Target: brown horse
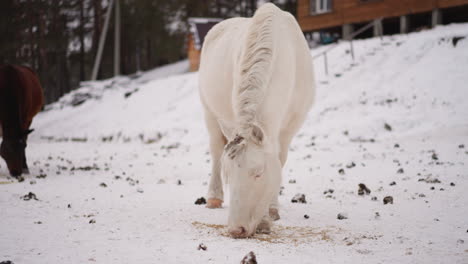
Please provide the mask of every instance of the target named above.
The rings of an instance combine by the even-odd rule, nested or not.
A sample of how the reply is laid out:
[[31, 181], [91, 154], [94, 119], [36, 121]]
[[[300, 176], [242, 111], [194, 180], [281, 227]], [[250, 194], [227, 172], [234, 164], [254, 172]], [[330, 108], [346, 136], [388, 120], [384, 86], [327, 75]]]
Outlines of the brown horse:
[[11, 175], [17, 177], [24, 173], [29, 172], [26, 160], [25, 150], [28, 134], [32, 132], [30, 126], [33, 118], [41, 109], [44, 101], [42, 88], [38, 78], [34, 71], [28, 67], [12, 65], [4, 65], [0, 67], [0, 136], [4, 135], [0, 148], [0, 156], [5, 160]]

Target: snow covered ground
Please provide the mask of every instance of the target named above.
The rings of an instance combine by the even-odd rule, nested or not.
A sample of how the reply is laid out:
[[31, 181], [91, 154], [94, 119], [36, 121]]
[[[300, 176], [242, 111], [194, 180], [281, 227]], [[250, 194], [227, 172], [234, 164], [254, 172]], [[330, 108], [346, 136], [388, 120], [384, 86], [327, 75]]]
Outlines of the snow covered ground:
[[[20, 183], [9, 178], [5, 163], [0, 160], [0, 261], [10, 260], [17, 263], [238, 263], [250, 250], [255, 253], [258, 263], [468, 263], [468, 102], [468, 24], [440, 26], [430, 31], [364, 40], [354, 42], [356, 58], [353, 62], [348, 54], [349, 44], [341, 43], [329, 55], [329, 76], [325, 75], [321, 58], [315, 60], [317, 82], [317, 100], [304, 126], [292, 143], [288, 163], [284, 169], [280, 211], [281, 219], [275, 223], [272, 234], [239, 240], [228, 237], [225, 228], [228, 204], [222, 209], [211, 210], [194, 203], [197, 198], [205, 196], [210, 169], [208, 141], [197, 91], [197, 73], [185, 73], [188, 63], [183, 62], [130, 77], [121, 77], [105, 81], [85, 83], [82, 88], [67, 95], [38, 115], [32, 124], [36, 131], [31, 135], [27, 151], [31, 173]], [[296, 193], [306, 194], [307, 204], [290, 203]], [[362, 182], [372, 191], [369, 195], [358, 195], [358, 186]], [[38, 200], [21, 198], [30, 192], [34, 193]], [[385, 196], [393, 196], [393, 204], [383, 204]], [[458, 36], [466, 36], [454, 46], [453, 39]], [[322, 47], [310, 52], [315, 55], [329, 47]], [[337, 220], [338, 213], [345, 215], [348, 219]], [[206, 250], [198, 250], [200, 242], [207, 246]]]

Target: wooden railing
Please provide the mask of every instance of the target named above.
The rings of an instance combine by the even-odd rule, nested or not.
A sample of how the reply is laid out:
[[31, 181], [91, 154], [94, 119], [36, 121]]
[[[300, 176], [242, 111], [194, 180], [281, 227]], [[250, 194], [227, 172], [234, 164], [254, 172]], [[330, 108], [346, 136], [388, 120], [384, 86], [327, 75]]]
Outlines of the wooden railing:
[[[354, 54], [353, 42], [352, 41], [354, 38], [375, 25], [377, 27], [379, 36], [382, 38], [383, 33], [382, 26], [382, 19], [384, 18], [379, 18], [377, 19], [372, 21], [353, 33], [346, 38], [345, 40], [349, 41], [350, 45], [350, 54], [352, 58], [353, 61], [355, 57]], [[323, 56], [324, 60], [324, 62], [325, 74], [328, 75], [328, 63], [327, 54], [338, 46], [338, 44], [334, 42], [331, 47], [320, 53], [312, 57], [313, 61], [314, 60], [322, 56]]]

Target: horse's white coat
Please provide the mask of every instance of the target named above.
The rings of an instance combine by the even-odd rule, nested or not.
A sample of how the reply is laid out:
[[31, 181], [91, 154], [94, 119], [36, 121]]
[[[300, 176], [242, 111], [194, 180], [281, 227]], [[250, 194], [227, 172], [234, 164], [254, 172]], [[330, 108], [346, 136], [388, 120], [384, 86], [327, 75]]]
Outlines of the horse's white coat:
[[311, 59], [306, 41], [294, 17], [271, 4], [263, 4], [252, 18], [234, 18], [223, 21], [212, 28], [206, 37], [202, 51], [200, 70], [200, 97], [204, 107], [206, 124], [210, 135], [210, 147], [213, 160], [212, 174], [208, 192], [208, 199], [224, 199], [221, 178], [221, 170], [225, 180], [229, 184], [230, 196], [228, 225], [230, 233], [235, 237], [244, 237], [252, 235], [257, 228], [269, 229], [268, 208], [277, 209], [277, 198], [281, 181], [281, 170], [287, 158], [288, 147], [294, 135], [302, 124], [314, 99], [314, 79]]

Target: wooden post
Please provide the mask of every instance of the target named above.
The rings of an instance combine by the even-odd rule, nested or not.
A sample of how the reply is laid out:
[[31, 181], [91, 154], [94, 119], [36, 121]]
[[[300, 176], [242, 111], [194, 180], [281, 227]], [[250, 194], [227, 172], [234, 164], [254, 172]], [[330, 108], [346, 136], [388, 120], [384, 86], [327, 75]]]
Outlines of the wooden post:
[[103, 32], [102, 32], [100, 37], [98, 49], [92, 73], [91, 80], [96, 80], [100, 64], [105, 40], [108, 29], [109, 22], [113, 5], [114, 0], [110, 0], [106, 16]]
[[323, 54], [324, 58], [325, 72], [327, 76], [328, 74], [328, 67], [327, 58], [327, 54], [326, 52]]
[[441, 24], [442, 17], [440, 9], [437, 8], [432, 10], [432, 27], [436, 27], [434, 26]]
[[400, 16], [400, 33], [403, 34], [408, 33], [409, 27], [409, 19], [407, 15], [402, 15], [404, 16]]
[[350, 39], [350, 37], [353, 33], [353, 25], [351, 24], [344, 24], [342, 27], [342, 38], [346, 40]]
[[374, 37], [378, 36], [382, 37], [383, 33], [383, 30], [382, 19], [375, 19], [373, 22], [373, 33]]
[[115, 7], [115, 20], [114, 49], [114, 76], [116, 76], [120, 75], [120, 1], [116, 0]]

